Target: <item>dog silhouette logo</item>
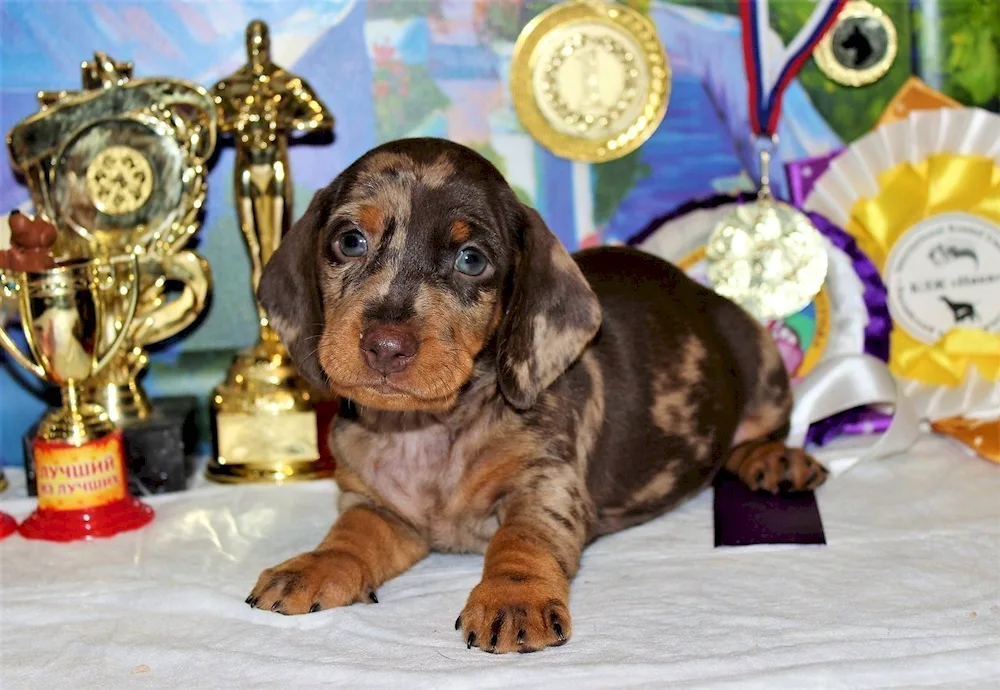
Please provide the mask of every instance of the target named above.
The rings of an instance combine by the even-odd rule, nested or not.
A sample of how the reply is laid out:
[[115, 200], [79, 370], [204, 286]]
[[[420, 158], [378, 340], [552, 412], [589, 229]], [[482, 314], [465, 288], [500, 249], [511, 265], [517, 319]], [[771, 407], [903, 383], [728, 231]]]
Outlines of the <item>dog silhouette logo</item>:
[[853, 54], [853, 59], [850, 66], [856, 67], [867, 64], [874, 51], [869, 37], [864, 34], [858, 24], [854, 24], [849, 35], [841, 44], [846, 54]]
[[974, 304], [966, 302], [954, 302], [950, 300], [943, 294], [940, 298], [949, 308], [952, 311], [954, 323], [960, 323], [967, 321], [977, 321], [977, 316], [976, 310]]

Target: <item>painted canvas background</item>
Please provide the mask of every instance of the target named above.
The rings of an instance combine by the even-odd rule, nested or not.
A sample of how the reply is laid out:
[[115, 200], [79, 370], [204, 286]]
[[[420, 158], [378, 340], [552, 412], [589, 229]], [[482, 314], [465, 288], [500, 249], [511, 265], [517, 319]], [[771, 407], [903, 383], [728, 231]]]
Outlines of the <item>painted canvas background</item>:
[[[534, 205], [570, 249], [623, 240], [690, 198], [749, 188], [756, 167], [748, 134], [737, 0], [631, 0], [627, 3], [651, 16], [666, 47], [674, 74], [667, 118], [649, 142], [627, 158], [601, 165], [574, 164], [547, 153], [522, 130], [511, 105], [506, 79], [514, 40], [526, 21], [552, 3], [529, 0], [200, 0], [6, 0], [0, 7], [0, 127], [4, 132], [37, 109], [36, 91], [79, 87], [79, 63], [99, 50], [135, 63], [135, 76], [176, 76], [209, 86], [245, 62], [244, 27], [253, 18], [270, 24], [274, 60], [306, 78], [336, 116], [336, 136], [328, 146], [296, 145], [290, 150], [296, 209], [301, 212], [314, 192], [370, 147], [393, 138], [425, 135], [446, 137], [473, 146], [497, 164], [523, 199]], [[878, 3], [893, 19], [900, 34], [900, 54], [890, 73], [871, 88], [849, 89], [833, 85], [809, 62], [786, 96], [778, 162], [826, 152], [865, 133], [893, 93], [913, 71], [965, 103], [997, 108], [996, 38], [1000, 35], [1000, 15], [981, 11], [989, 0], [882, 0]], [[185, 336], [157, 348], [144, 383], [151, 395], [194, 393], [207, 402], [209, 392], [223, 377], [235, 351], [253, 342], [256, 320], [249, 289], [249, 264], [233, 211], [231, 146], [224, 139], [212, 168], [204, 223], [193, 245], [212, 265], [216, 283], [209, 311]], [[0, 367], [0, 456], [5, 464], [20, 464], [20, 437], [54, 396], [4, 358]], [[788, 41], [812, 9], [812, 0], [772, 1], [773, 42]], [[0, 167], [0, 209], [26, 204], [29, 195], [5, 162]]]

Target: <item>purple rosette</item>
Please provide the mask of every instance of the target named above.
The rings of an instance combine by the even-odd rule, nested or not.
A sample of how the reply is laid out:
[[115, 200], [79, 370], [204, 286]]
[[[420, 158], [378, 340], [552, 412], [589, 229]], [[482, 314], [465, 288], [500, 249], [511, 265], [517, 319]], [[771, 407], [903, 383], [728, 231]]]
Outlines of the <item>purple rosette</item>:
[[[887, 289], [872, 261], [858, 248], [854, 238], [818, 213], [807, 212], [806, 214], [821, 233], [849, 257], [853, 268], [863, 286], [863, 297], [868, 313], [868, 322], [865, 328], [864, 352], [887, 363], [889, 356], [889, 337], [892, 327], [887, 298]], [[859, 407], [850, 409], [810, 425], [806, 440], [821, 446], [841, 435], [858, 435], [883, 432], [887, 430], [892, 417], [869, 407]]]
[[[886, 289], [875, 266], [857, 247], [853, 237], [819, 214], [806, 212], [823, 234], [850, 257], [855, 271], [864, 286], [864, 299], [869, 311], [869, 321], [866, 331], [865, 352], [884, 361], [889, 361], [889, 336], [892, 326], [886, 299]], [[867, 407], [860, 407], [840, 413], [811, 426], [807, 440], [822, 446], [840, 435], [858, 435], [884, 432], [889, 425], [892, 416]], [[785, 167], [791, 204], [801, 208], [808, 197], [815, 183], [845, 149], [840, 147], [824, 155], [788, 162]]]
[[[821, 215], [808, 211], [807, 215], [821, 233], [848, 257], [863, 287], [863, 296], [868, 312], [868, 320], [864, 334], [864, 352], [884, 361], [888, 361], [891, 324], [887, 301], [887, 290], [874, 264], [858, 247], [853, 237]], [[807, 435], [807, 442], [824, 445], [839, 436], [879, 433], [887, 430], [891, 416], [865, 406], [848, 410], [812, 424]], [[639, 232], [627, 240], [626, 244], [632, 246], [640, 245], [665, 224], [691, 212], [716, 208], [724, 205], [748, 203], [757, 199], [756, 194], [742, 193], [735, 196], [721, 194], [689, 202], [655, 219]], [[811, 188], [811, 184], [789, 184], [800, 193]], [[829, 161], [836, 155], [830, 154]]]

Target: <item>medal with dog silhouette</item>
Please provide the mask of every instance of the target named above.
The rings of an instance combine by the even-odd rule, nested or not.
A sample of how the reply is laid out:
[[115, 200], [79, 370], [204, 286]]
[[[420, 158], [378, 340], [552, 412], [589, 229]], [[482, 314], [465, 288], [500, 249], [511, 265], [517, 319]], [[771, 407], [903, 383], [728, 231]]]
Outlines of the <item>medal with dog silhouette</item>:
[[876, 82], [888, 72], [894, 62], [898, 52], [898, 38], [894, 24], [882, 10], [866, 0], [850, 0], [843, 8], [830, 31], [823, 36], [816, 48], [815, 57], [816, 64], [827, 77], [843, 86], [858, 87]]

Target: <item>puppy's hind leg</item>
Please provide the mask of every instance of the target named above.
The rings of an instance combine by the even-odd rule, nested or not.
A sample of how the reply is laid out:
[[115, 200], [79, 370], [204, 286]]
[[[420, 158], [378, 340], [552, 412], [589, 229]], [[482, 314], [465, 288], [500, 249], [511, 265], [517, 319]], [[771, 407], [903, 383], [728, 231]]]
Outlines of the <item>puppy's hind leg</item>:
[[739, 477], [750, 489], [767, 491], [773, 494], [809, 491], [821, 485], [828, 476], [827, 470], [814, 458], [801, 448], [789, 448], [784, 442], [789, 430], [789, 421], [792, 408], [792, 394], [786, 369], [775, 344], [767, 331], [760, 329], [761, 364], [750, 401], [737, 429], [732, 447], [725, 462], [725, 469]]

